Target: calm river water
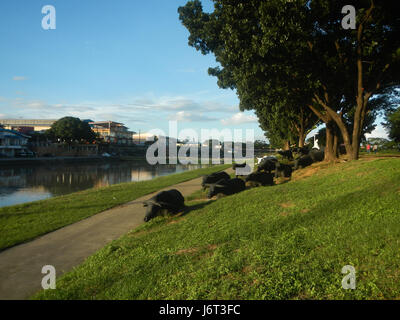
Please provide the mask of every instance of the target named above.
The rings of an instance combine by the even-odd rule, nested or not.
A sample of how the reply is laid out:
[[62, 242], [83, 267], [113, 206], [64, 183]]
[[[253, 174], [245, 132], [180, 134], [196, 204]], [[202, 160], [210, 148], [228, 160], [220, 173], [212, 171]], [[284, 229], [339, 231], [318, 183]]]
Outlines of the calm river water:
[[0, 207], [23, 203], [71, 193], [91, 188], [96, 188], [126, 182], [149, 180], [153, 178], [195, 169], [202, 167], [201, 165], [159, 165], [153, 166], [143, 162], [123, 162], [101, 163], [69, 164], [30, 165], [13, 167], [6, 167], [0, 168]]

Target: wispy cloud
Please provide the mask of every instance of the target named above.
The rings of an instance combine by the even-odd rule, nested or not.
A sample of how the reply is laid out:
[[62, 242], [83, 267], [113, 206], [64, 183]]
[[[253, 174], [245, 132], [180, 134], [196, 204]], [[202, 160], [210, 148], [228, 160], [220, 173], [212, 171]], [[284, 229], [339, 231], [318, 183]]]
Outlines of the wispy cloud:
[[175, 114], [171, 114], [169, 117], [169, 120], [173, 120], [183, 122], [209, 122], [219, 120], [216, 118], [205, 116], [203, 114], [186, 112], [187, 111], [180, 111]]
[[254, 116], [237, 112], [239, 107], [225, 103], [217, 98], [205, 95], [183, 96], [157, 96], [152, 93], [144, 96], [124, 97], [114, 101], [82, 101], [72, 103], [64, 100], [52, 102], [39, 99], [31, 99], [26, 95], [20, 95], [14, 98], [4, 98], [0, 103], [0, 113], [10, 118], [38, 118], [57, 119], [66, 116], [70, 116], [97, 121], [108, 120], [125, 123], [130, 128], [136, 131], [139, 127], [146, 131], [154, 127], [166, 127], [168, 120], [174, 120], [197, 127], [200, 125], [208, 128], [208, 122], [214, 126], [223, 125], [233, 125], [254, 122], [258, 119]]
[[22, 76], [13, 76], [12, 80], [17, 81], [24, 81], [28, 79], [28, 77]]
[[226, 126], [231, 125], [235, 125], [249, 123], [257, 122], [257, 117], [253, 115], [249, 115], [242, 112], [240, 112], [233, 115], [233, 116], [227, 119], [223, 119], [222, 118], [221, 123]]
[[135, 107], [139, 109], [177, 112], [178, 111], [190, 111], [199, 113], [206, 112], [232, 113], [238, 110], [238, 106], [233, 106], [216, 101], [208, 100], [193, 99], [189, 97], [179, 96], [163, 96], [159, 97], [152, 97], [138, 98], [134, 99], [127, 104]]

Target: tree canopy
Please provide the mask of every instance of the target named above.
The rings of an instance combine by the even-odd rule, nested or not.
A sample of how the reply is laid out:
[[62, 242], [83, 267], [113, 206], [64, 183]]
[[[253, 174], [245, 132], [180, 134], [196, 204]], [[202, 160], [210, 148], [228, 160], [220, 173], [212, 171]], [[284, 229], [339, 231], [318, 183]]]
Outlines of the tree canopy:
[[400, 108], [396, 109], [398, 110], [389, 113], [386, 118], [387, 122], [384, 124], [389, 134], [389, 138], [395, 141], [396, 142], [400, 142]]
[[359, 145], [367, 115], [375, 113], [383, 107], [370, 101], [375, 94], [385, 95], [394, 87], [399, 86], [400, 48], [400, 21], [395, 4], [377, 0], [357, 1], [356, 29], [343, 29], [341, 9], [349, 3], [339, 0], [237, 0], [214, 0], [214, 12], [204, 13], [200, 1], [195, 0], [178, 9], [180, 19], [190, 33], [189, 44], [204, 54], [213, 53], [219, 66], [209, 69], [209, 74], [217, 77], [219, 87], [235, 89], [240, 100], [240, 110], [251, 109], [256, 111], [263, 129], [273, 131], [279, 114], [299, 115], [301, 110], [305, 116], [311, 113], [326, 124], [327, 146], [331, 150], [341, 135], [350, 159], [357, 159]]
[[49, 137], [54, 140], [57, 140], [69, 143], [74, 142], [92, 142], [96, 139], [96, 135], [92, 130], [87, 122], [82, 121], [78, 118], [72, 117], [63, 117], [55, 122], [47, 132], [46, 132]]

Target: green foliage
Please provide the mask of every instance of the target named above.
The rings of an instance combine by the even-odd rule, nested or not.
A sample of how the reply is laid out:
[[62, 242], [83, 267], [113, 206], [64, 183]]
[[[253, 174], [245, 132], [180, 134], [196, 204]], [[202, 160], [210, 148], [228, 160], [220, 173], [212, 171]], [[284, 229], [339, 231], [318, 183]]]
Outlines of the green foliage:
[[385, 147], [388, 143], [390, 141], [384, 138], [376, 138], [372, 137], [368, 139], [367, 138], [367, 143], [368, 143], [372, 145], [377, 145], [380, 150], [382, 148]]
[[[86, 260], [83, 264], [57, 279], [57, 290], [43, 290], [33, 297], [39, 299], [222, 299], [230, 300], [251, 299], [397, 299], [400, 295], [400, 227], [400, 203], [399, 196], [400, 174], [400, 161], [396, 159], [350, 162], [337, 165], [327, 165], [311, 177], [270, 187], [259, 187], [213, 201], [195, 201], [188, 204], [192, 210], [184, 216], [168, 217], [159, 217], [114, 241]], [[341, 271], [344, 265], [353, 265], [356, 270], [356, 290], [344, 290], [340, 284], [344, 276]]]
[[[213, 13], [203, 13], [200, 1], [194, 0], [179, 8], [180, 19], [189, 32], [189, 44], [205, 54], [214, 53], [219, 66], [209, 69], [209, 74], [217, 77], [219, 87], [235, 89], [239, 97], [241, 110], [255, 109], [264, 130], [269, 130], [275, 141], [284, 136], [286, 140], [292, 140], [290, 117], [297, 117], [301, 111], [311, 114], [310, 107], [325, 123], [335, 121], [345, 138], [345, 143], [350, 147], [351, 142], [357, 146], [364, 127], [367, 132], [372, 128], [366, 124], [370, 122], [365, 116], [374, 118], [383, 105], [368, 100], [375, 94], [386, 95], [386, 90], [399, 86], [400, 61], [399, 57], [400, 37], [400, 25], [395, 4], [381, 1], [362, 1], [357, 6], [357, 30], [344, 30], [341, 25], [341, 8], [349, 3], [343, 0], [295, 0], [291, 1], [281, 0], [262, 1], [258, 0], [243, 0], [234, 2], [227, 0], [214, 0], [215, 8]], [[303, 125], [306, 131], [315, 125], [315, 120]], [[283, 114], [287, 121], [279, 124], [276, 120]], [[352, 142], [352, 135], [358, 140]], [[359, 61], [363, 69], [359, 68]], [[368, 102], [365, 106], [363, 100]]]
[[270, 148], [270, 144], [264, 141], [260, 140], [255, 140], [254, 143], [254, 148], [257, 149], [266, 149]]
[[87, 122], [82, 121], [78, 118], [70, 117], [65, 117], [56, 121], [47, 132], [48, 137], [52, 138], [53, 140], [67, 142], [67, 143], [84, 141], [87, 142], [93, 142], [96, 138], [96, 134], [92, 130]]
[[259, 1], [239, 1], [236, 6], [227, 1], [215, 1], [215, 9], [213, 13], [203, 13], [200, 1], [196, 0], [189, 2], [178, 10], [182, 23], [190, 31], [189, 44], [204, 54], [213, 53], [222, 67], [210, 68], [209, 74], [218, 77], [218, 85], [222, 88], [236, 89], [238, 95], [240, 99], [240, 110], [255, 110], [259, 120], [260, 126], [266, 133], [266, 137], [276, 145], [281, 146], [283, 141], [295, 141], [300, 138], [302, 142], [308, 132], [312, 130], [318, 120], [314, 113], [307, 107], [308, 97], [304, 92], [294, 91], [284, 81], [293, 79], [293, 74], [289, 74], [284, 70], [275, 70], [269, 66], [273, 61], [266, 56], [267, 39], [263, 37], [269, 32], [258, 22], [263, 20], [261, 9], [263, 4]]
[[387, 121], [385, 125], [389, 132], [389, 137], [395, 141], [396, 142], [400, 143], [400, 108], [397, 109], [397, 110], [388, 114], [386, 118]]

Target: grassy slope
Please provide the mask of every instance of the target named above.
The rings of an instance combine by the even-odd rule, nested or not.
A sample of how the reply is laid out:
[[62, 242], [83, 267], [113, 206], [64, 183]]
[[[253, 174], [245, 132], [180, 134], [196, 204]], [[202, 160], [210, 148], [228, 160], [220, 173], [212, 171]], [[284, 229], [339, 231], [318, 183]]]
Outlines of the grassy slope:
[[[60, 278], [56, 290], [41, 291], [35, 298], [64, 299], [285, 299], [400, 298], [400, 159], [380, 159], [371, 161], [360, 161], [333, 166], [325, 164], [298, 171], [291, 182], [271, 187], [260, 187], [211, 202], [191, 202], [194, 210], [182, 217], [157, 218], [115, 241], [87, 259], [85, 263]], [[357, 272], [357, 290], [343, 290], [341, 268], [346, 265], [353, 265]]]
[[44, 200], [12, 206], [0, 208], [0, 250], [22, 242], [30, 240], [38, 236], [91, 216], [105, 210], [138, 198], [144, 195], [151, 193], [168, 186], [196, 178], [206, 174], [227, 168], [230, 165], [223, 165], [184, 172], [157, 178], [153, 180], [129, 183], [125, 183], [97, 189], [90, 189], [75, 193]]

